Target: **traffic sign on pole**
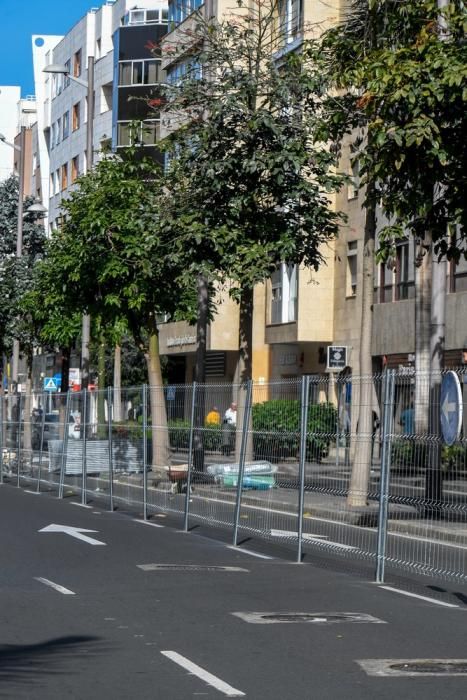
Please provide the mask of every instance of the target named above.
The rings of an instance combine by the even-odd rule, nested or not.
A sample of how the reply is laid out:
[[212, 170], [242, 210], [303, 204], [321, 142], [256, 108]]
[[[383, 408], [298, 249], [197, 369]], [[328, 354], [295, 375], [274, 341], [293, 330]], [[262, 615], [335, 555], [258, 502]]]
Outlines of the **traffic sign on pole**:
[[450, 370], [444, 377], [441, 384], [440, 399], [440, 419], [442, 436], [446, 445], [451, 446], [459, 437], [462, 428], [463, 404], [461, 386], [457, 374]]
[[52, 392], [56, 392], [58, 389], [56, 381], [53, 377], [45, 377], [44, 380], [44, 391]]

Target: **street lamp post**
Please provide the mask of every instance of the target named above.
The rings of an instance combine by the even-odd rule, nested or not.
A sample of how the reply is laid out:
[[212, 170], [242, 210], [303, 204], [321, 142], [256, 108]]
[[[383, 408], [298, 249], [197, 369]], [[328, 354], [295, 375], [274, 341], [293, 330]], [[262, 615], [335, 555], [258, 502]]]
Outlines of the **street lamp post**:
[[[87, 81], [73, 75], [64, 64], [50, 64], [43, 69], [43, 72], [54, 74], [63, 75], [67, 77], [72, 81], [86, 88], [87, 92], [87, 104], [86, 159], [86, 171], [88, 172], [92, 169], [93, 161], [93, 130], [94, 108], [94, 56], [88, 56], [88, 68]], [[81, 370], [81, 389], [87, 389], [89, 384], [89, 376], [90, 356], [89, 352], [90, 334], [90, 314], [84, 314], [82, 318]]]

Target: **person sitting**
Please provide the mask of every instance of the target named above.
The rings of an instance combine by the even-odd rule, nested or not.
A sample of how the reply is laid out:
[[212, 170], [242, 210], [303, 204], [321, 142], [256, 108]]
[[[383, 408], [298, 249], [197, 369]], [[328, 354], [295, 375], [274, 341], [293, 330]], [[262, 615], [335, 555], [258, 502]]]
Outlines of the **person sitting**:
[[215, 406], [213, 406], [207, 415], [205, 419], [205, 424], [207, 427], [212, 426], [216, 426], [220, 425], [221, 421], [221, 417], [218, 408]]

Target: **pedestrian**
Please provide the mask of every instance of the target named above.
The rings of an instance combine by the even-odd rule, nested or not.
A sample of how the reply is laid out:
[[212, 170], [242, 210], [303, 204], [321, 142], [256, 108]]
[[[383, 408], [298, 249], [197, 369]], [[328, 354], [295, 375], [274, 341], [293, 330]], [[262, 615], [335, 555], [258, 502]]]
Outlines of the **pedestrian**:
[[213, 406], [207, 415], [205, 419], [205, 424], [207, 427], [212, 426], [217, 426], [221, 424], [221, 417], [218, 408], [215, 406]]
[[237, 413], [237, 404], [233, 401], [225, 412], [222, 427], [222, 454], [228, 456], [230, 455], [233, 446], [236, 427]]

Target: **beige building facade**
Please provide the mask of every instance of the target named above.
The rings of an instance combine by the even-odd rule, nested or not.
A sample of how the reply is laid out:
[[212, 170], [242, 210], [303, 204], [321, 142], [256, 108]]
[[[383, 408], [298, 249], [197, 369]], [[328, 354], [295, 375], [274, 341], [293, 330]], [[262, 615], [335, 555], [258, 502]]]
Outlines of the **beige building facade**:
[[[359, 373], [360, 332], [362, 317], [362, 267], [365, 214], [362, 193], [358, 191], [358, 174], [351, 159], [349, 144], [344, 144], [340, 168], [352, 176], [352, 182], [343, 188], [330, 204], [333, 209], [344, 213], [348, 219], [341, 227], [339, 236], [322, 251], [326, 262], [317, 272], [301, 267], [282, 265], [266, 283], [257, 287], [254, 294], [253, 379], [259, 383], [299, 377], [305, 374], [327, 375], [327, 352], [329, 345], [346, 347], [346, 372]], [[375, 264], [372, 351], [374, 372], [387, 367], [413, 367], [415, 346], [415, 243], [409, 239], [398, 245], [394, 259], [385, 264]], [[298, 50], [306, 36], [320, 31], [342, 18], [346, 2], [342, 0], [286, 0], [280, 3], [280, 26], [283, 34], [282, 51]], [[446, 366], [460, 366], [467, 358], [467, 261], [448, 267], [448, 293], [446, 303]], [[210, 329], [208, 355], [224, 353], [225, 364], [218, 363], [219, 375], [208, 374], [208, 381], [230, 381], [234, 380], [238, 341], [238, 307], [224, 294]], [[180, 371], [183, 363], [185, 381], [192, 381], [197, 329], [167, 322], [161, 328], [161, 352], [171, 358], [177, 357]], [[189, 5], [169, 0], [169, 33], [164, 41], [175, 46], [193, 21], [192, 11], [199, 8], [209, 16], [222, 17], [233, 5], [228, 2], [211, 0], [204, 5], [194, 0]], [[183, 58], [176, 54], [164, 63], [169, 74]], [[177, 341], [189, 337], [189, 342]]]

